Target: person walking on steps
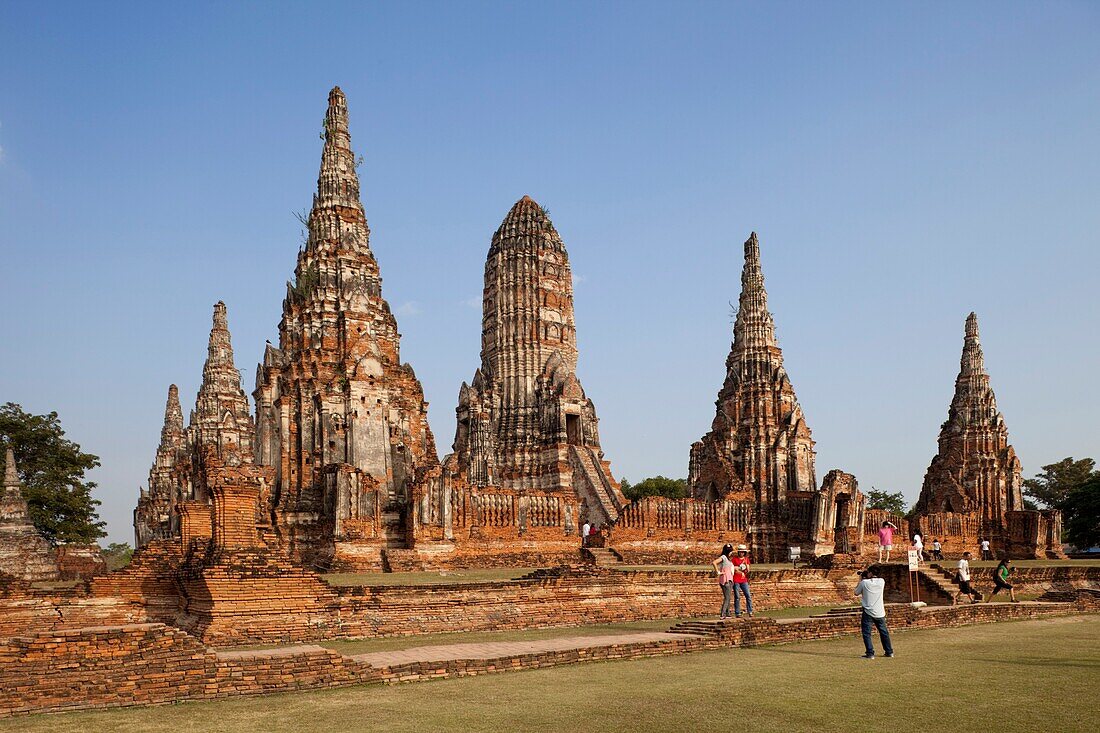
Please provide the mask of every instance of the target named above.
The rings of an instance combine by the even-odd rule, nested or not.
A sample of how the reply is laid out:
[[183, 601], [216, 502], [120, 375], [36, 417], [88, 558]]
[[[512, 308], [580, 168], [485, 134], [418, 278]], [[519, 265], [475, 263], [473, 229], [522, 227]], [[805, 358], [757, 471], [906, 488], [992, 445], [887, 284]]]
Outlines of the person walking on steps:
[[883, 554], [885, 550], [885, 562], [889, 562], [889, 556], [892, 549], [894, 533], [897, 529], [896, 525], [888, 521], [884, 521], [878, 533], [879, 541], [879, 563], [883, 562]]
[[733, 551], [733, 546], [727, 543], [722, 549], [720, 556], [713, 561], [718, 580], [723, 596], [723, 600], [720, 611], [720, 620], [729, 618], [730, 603], [734, 585], [734, 565], [730, 557]]
[[582, 547], [587, 547], [589, 542], [589, 536], [591, 532], [592, 527], [589, 521], [587, 519], [582, 526]]
[[741, 543], [737, 549], [737, 557], [733, 560], [734, 568], [733, 576], [734, 590], [734, 615], [739, 618], [741, 614], [740, 594], [744, 595], [748, 617], [753, 617], [752, 602], [747, 575], [750, 564], [747, 546]]
[[922, 535], [917, 531], [913, 536], [913, 548], [917, 551], [918, 563], [918, 567], [924, 558], [923, 541]]
[[932, 557], [934, 560], [941, 561], [944, 559], [942, 553], [942, 545], [938, 539], [934, 539], [932, 545]]
[[1012, 561], [1006, 557], [1002, 559], [996, 568], [994, 574], [995, 587], [986, 600], [986, 602], [990, 602], [994, 596], [1002, 590], [1008, 590], [1011, 602], [1018, 603], [1014, 593], [1014, 586], [1008, 583], [1008, 577], [1012, 570], [1009, 566]]
[[964, 594], [970, 596], [972, 603], [982, 602], [982, 594], [971, 587], [971, 581], [969, 563], [972, 554], [967, 550], [958, 562], [955, 580], [959, 586], [959, 591], [952, 597], [952, 605], [956, 605], [960, 596]]
[[886, 621], [886, 613], [883, 600], [885, 585], [885, 581], [876, 574], [873, 569], [867, 568], [861, 575], [861, 580], [855, 588], [854, 595], [859, 596], [861, 600], [861, 632], [865, 647], [864, 659], [875, 659], [875, 649], [873, 644], [872, 627], [877, 628], [885, 657], [894, 658], [892, 642]]

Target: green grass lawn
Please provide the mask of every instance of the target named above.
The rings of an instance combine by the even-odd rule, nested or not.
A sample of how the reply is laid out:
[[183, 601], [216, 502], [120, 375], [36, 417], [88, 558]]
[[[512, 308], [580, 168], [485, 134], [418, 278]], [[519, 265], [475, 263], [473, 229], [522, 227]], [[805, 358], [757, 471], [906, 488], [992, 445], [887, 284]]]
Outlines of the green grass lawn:
[[1095, 686], [1100, 677], [1100, 616], [1077, 616], [1043, 620], [895, 633], [896, 659], [862, 660], [859, 637], [750, 649], [735, 649], [625, 662], [609, 662], [385, 687], [377, 685], [179, 705], [26, 717], [0, 722], [0, 731], [67, 733], [162, 730], [235, 732], [264, 730], [329, 733], [382, 730], [388, 733], [470, 731], [585, 731], [647, 733], [662, 731], [865, 731], [872, 727], [918, 731], [1095, 731]]

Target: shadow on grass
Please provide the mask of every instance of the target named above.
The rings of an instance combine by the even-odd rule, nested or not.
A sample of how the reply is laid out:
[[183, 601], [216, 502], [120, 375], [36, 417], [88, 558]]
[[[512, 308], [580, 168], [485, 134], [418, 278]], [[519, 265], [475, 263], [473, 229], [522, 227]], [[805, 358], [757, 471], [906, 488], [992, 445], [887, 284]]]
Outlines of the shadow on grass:
[[1100, 660], [1068, 660], [1063, 658], [1059, 659], [1044, 657], [1019, 657], [1010, 659], [996, 658], [969, 657], [967, 661], [980, 662], [995, 664], [1008, 664], [1012, 665], [1054, 668], [1078, 668], [1094, 670], [1100, 668]]

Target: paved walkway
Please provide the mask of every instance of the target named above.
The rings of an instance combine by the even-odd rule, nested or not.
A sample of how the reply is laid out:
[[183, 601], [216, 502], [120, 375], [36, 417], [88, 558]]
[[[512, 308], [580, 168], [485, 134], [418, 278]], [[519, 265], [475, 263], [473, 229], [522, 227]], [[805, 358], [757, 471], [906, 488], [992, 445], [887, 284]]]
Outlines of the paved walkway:
[[595, 636], [580, 636], [524, 641], [493, 642], [422, 646], [405, 649], [361, 654], [352, 656], [356, 661], [365, 662], [377, 668], [389, 667], [412, 663], [445, 661], [469, 659], [490, 659], [548, 652], [598, 648], [626, 644], [685, 640], [685, 635], [662, 632], [640, 632]]

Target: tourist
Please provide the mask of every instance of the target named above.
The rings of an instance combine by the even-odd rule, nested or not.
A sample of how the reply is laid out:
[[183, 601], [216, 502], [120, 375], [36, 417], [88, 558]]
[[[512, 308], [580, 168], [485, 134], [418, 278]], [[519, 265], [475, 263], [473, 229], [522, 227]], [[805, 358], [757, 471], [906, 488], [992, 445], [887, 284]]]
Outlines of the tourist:
[[917, 550], [918, 566], [923, 559], [923, 539], [920, 533], [916, 532], [913, 536], [913, 549]]
[[588, 545], [589, 536], [591, 532], [592, 527], [589, 521], [587, 519], [582, 526], [582, 547], [587, 547]]
[[982, 556], [982, 560], [992, 560], [994, 559], [989, 539], [983, 538], [981, 540], [980, 545]]
[[932, 558], [935, 560], [941, 561], [944, 559], [942, 553], [942, 546], [938, 539], [934, 539], [932, 546]]
[[971, 579], [970, 575], [969, 562], [971, 558], [971, 553], [967, 550], [959, 561], [957, 566], [956, 581], [959, 587], [959, 591], [953, 596], [952, 605], [956, 605], [958, 601], [959, 596], [965, 594], [971, 597], [973, 603], [982, 601], [982, 594], [971, 587]]
[[733, 582], [734, 586], [734, 615], [739, 618], [741, 614], [740, 599], [740, 594], [744, 595], [748, 617], [753, 617], [752, 603], [747, 574], [750, 562], [746, 545], [740, 544], [737, 549], [737, 556], [734, 562]]
[[886, 613], [883, 599], [885, 586], [885, 580], [877, 576], [873, 569], [867, 568], [861, 575], [861, 580], [855, 588], [854, 595], [859, 596], [861, 600], [861, 630], [865, 648], [864, 659], [875, 659], [875, 651], [872, 639], [872, 627], [877, 628], [886, 658], [894, 658], [894, 652], [886, 620]]
[[729, 617], [730, 604], [734, 583], [733, 579], [734, 571], [734, 565], [730, 558], [733, 548], [732, 544], [726, 544], [722, 549], [720, 556], [713, 561], [719, 583], [723, 596], [723, 600], [720, 611], [720, 619], [723, 620]]
[[985, 602], [990, 602], [995, 595], [1002, 590], [1008, 590], [1011, 602], [1018, 603], [1014, 593], [1014, 587], [1007, 582], [1008, 577], [1012, 570], [1009, 566], [1012, 561], [1007, 557], [1002, 559], [996, 568], [994, 574], [994, 579], [995, 587]]
[[892, 549], [894, 532], [898, 529], [891, 521], [884, 521], [878, 533], [879, 539], [879, 563], [884, 562], [883, 553], [885, 550], [885, 562], [889, 562], [889, 556]]

